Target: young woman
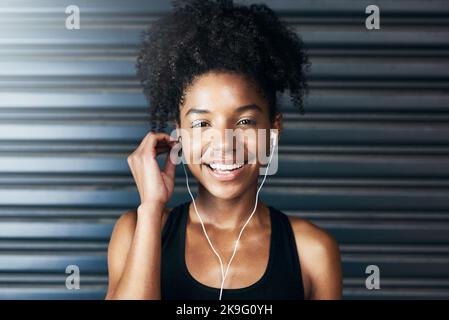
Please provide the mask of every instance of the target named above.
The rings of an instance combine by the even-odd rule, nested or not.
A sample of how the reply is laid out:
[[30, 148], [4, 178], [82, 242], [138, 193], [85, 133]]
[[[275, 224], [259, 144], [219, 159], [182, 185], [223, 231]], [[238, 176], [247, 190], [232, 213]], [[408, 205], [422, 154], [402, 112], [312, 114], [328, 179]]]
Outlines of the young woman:
[[[160, 132], [150, 132], [128, 159], [140, 196], [141, 202], [137, 209], [125, 213], [117, 220], [108, 248], [109, 284], [106, 299], [341, 299], [342, 281], [340, 256], [337, 241], [325, 231], [303, 219], [287, 215], [275, 208], [256, 200], [260, 163], [239, 163], [231, 170], [222, 166], [225, 161], [235, 159], [235, 150], [222, 140], [192, 139], [182, 145], [184, 157], [192, 160], [195, 154], [201, 155], [200, 162], [189, 161], [188, 168], [198, 181], [199, 189], [194, 201], [184, 202], [172, 208], [165, 207], [174, 190], [175, 166], [167, 155], [164, 171], [159, 168], [156, 156], [173, 148], [178, 142], [162, 131], [170, 120], [183, 132], [182, 138], [196, 130], [204, 132], [212, 129], [223, 133], [225, 129], [258, 130], [275, 129], [282, 133], [282, 116], [277, 105], [277, 94], [288, 89], [292, 102], [303, 113], [303, 97], [306, 89], [305, 70], [308, 60], [301, 39], [265, 5], [238, 6], [231, 1], [192, 0], [175, 2], [173, 12], [157, 21], [143, 33], [143, 44], [138, 57], [137, 68], [146, 96], [151, 102], [150, 112], [152, 128]], [[257, 141], [249, 139], [243, 147], [249, 150]], [[205, 150], [212, 150], [223, 158], [211, 158]], [[222, 269], [227, 267], [232, 257], [232, 262], [225, 277]], [[238, 250], [234, 251], [238, 237]]]

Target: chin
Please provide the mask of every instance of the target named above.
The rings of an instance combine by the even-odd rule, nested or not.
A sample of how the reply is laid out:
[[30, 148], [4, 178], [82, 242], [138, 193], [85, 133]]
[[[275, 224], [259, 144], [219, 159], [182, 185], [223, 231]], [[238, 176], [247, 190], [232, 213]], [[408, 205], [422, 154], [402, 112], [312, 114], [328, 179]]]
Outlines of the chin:
[[223, 200], [230, 200], [234, 199], [243, 194], [246, 189], [246, 188], [225, 187], [215, 186], [205, 185], [204, 187], [206, 188], [208, 192], [216, 198]]

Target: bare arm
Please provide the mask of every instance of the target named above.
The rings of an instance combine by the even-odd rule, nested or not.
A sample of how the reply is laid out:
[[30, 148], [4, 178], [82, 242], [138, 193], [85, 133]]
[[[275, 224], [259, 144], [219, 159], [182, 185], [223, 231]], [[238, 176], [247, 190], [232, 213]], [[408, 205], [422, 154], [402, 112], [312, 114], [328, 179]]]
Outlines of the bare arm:
[[161, 299], [160, 285], [161, 253], [161, 228], [166, 211], [165, 205], [169, 200], [173, 192], [174, 187], [175, 165], [167, 154], [164, 171], [160, 169], [156, 159], [157, 155], [168, 152], [173, 148], [175, 143], [168, 134], [150, 132], [145, 137], [137, 149], [127, 159], [140, 196], [141, 203], [136, 212], [127, 212], [119, 218], [114, 228], [109, 245], [108, 253], [109, 284], [106, 299]]
[[322, 300], [341, 299], [342, 295], [342, 273], [340, 253], [338, 244], [335, 238], [327, 232], [311, 223], [301, 219], [290, 217], [295, 235], [300, 260], [306, 299], [317, 300]]
[[109, 285], [106, 299], [148, 299], [157, 300], [161, 298], [160, 287], [161, 235], [162, 213], [164, 208], [159, 205], [141, 205], [136, 212], [129, 212], [123, 215], [117, 222], [110, 241], [108, 252]]
[[326, 233], [320, 236], [320, 243], [315, 246], [315, 251], [313, 254], [316, 262], [314, 270], [310, 274], [312, 286], [311, 294], [309, 298], [315, 300], [328, 300], [341, 299], [342, 295], [342, 275], [340, 253], [338, 243], [333, 237]]

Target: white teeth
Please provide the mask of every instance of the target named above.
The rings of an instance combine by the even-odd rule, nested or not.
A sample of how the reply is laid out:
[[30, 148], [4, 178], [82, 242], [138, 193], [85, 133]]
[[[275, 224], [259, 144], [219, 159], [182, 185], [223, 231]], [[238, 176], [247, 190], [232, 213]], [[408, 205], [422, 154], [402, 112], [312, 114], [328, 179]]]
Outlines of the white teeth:
[[213, 170], [228, 171], [237, 169], [243, 166], [245, 164], [241, 163], [231, 164], [230, 165], [224, 164], [210, 163], [209, 165]]

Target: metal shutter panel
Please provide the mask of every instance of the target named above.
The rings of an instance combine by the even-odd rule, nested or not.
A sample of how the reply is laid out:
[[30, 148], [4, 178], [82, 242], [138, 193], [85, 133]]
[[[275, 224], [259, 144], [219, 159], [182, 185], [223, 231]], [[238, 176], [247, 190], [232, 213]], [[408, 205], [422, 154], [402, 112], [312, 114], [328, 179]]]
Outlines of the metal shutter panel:
[[[330, 231], [338, 239], [342, 251], [345, 298], [449, 298], [449, 41], [449, 6], [446, 0], [375, 1], [381, 11], [381, 30], [365, 30], [365, 9], [372, 1], [347, 0], [283, 1], [264, 1], [300, 31], [311, 55], [310, 94], [307, 100], [306, 115], [302, 116], [289, 105], [288, 97], [284, 97], [285, 131], [281, 138], [279, 173], [268, 178], [260, 196], [263, 200], [288, 213], [308, 219]], [[139, 198], [125, 160], [148, 130], [145, 100], [134, 72], [135, 55], [140, 33], [144, 26], [171, 8], [167, 1], [122, 1], [0, 0], [0, 299], [103, 299], [107, 284], [107, 244], [115, 221], [124, 211], [137, 207]], [[381, 272], [381, 290], [365, 290], [365, 267], [371, 264], [379, 265]], [[81, 8], [81, 30], [65, 30], [65, 7], [74, 4]], [[81, 273], [81, 290], [65, 289], [65, 267], [71, 264], [79, 265]], [[182, 168], [178, 168], [178, 180], [170, 206], [188, 199], [184, 183]]]

